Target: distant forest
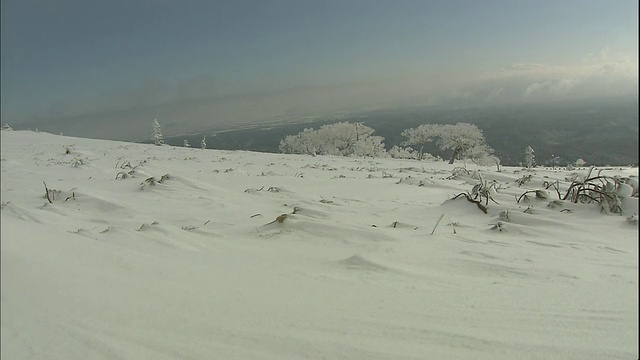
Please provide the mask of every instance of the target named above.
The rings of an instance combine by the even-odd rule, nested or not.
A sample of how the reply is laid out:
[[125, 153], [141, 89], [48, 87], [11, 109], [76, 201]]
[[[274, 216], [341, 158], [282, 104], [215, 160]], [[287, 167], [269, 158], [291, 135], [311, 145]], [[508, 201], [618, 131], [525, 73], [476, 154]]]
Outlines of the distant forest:
[[[458, 108], [443, 106], [381, 110], [355, 114], [351, 117], [344, 117], [339, 121], [360, 122], [375, 129], [375, 135], [382, 136], [387, 150], [405, 140], [400, 134], [405, 129], [428, 123], [448, 124], [461, 122], [472, 123], [482, 130], [488, 143], [504, 165], [516, 166], [524, 161], [524, 148], [530, 145], [535, 151], [537, 165], [546, 165], [552, 157], [559, 157], [557, 165], [572, 163], [581, 158], [589, 165], [638, 165], [638, 100], [625, 98], [602, 101], [589, 101], [549, 104], [536, 104], [473, 108]], [[196, 148], [203, 136], [207, 135], [207, 149], [246, 150], [264, 152], [278, 152], [279, 141], [288, 135], [296, 134], [306, 128], [312, 127], [316, 129], [324, 124], [336, 122], [336, 120], [319, 120], [313, 123], [279, 125], [266, 128], [257, 124], [254, 128], [213, 132], [165, 138], [166, 144], [182, 146], [186, 138]], [[425, 151], [435, 156], [446, 158], [451, 154], [443, 154], [433, 143]]]

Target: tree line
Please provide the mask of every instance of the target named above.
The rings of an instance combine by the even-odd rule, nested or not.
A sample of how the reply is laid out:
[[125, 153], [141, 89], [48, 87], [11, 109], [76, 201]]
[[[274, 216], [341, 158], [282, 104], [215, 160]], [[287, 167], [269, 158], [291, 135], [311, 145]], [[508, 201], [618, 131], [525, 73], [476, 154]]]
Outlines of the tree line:
[[433, 155], [425, 153], [424, 149], [427, 144], [434, 141], [443, 152], [450, 151], [449, 161], [450, 165], [457, 159], [468, 159], [480, 165], [495, 164], [499, 166], [499, 159], [493, 155], [495, 151], [487, 144], [481, 129], [474, 125], [466, 123], [448, 124], [425, 124], [402, 131], [401, 135], [406, 139], [400, 146], [395, 146], [388, 151], [385, 150], [383, 137], [373, 135], [374, 129], [361, 123], [340, 122], [321, 126], [318, 130], [307, 128], [297, 134], [287, 136], [279, 142], [279, 150], [283, 153], [295, 154], [375, 157], [411, 158], [421, 160], [427, 158], [433, 158]]
[[[279, 146], [280, 152], [290, 154], [371, 157], [386, 157], [421, 160], [426, 159], [440, 159], [424, 151], [427, 144], [434, 142], [441, 151], [445, 152], [450, 151], [449, 164], [453, 164], [458, 159], [469, 160], [476, 164], [485, 166], [495, 164], [500, 172], [500, 159], [494, 154], [494, 150], [488, 145], [482, 131], [475, 125], [467, 123], [447, 124], [423, 124], [416, 127], [403, 130], [400, 135], [406, 140], [401, 142], [401, 147], [396, 145], [387, 151], [385, 146], [383, 137], [374, 135], [374, 129], [359, 122], [353, 123], [346, 121], [321, 126], [317, 131], [312, 128], [306, 128], [297, 134], [287, 136], [280, 141]], [[530, 168], [535, 167], [535, 152], [531, 146], [527, 146], [524, 151], [524, 162], [520, 165]], [[155, 145], [160, 146], [164, 144], [164, 140], [159, 122], [154, 118], [153, 123], [153, 136]], [[585, 160], [579, 159], [574, 164], [579, 167], [585, 165]], [[200, 148], [206, 149], [206, 137], [202, 137]], [[191, 146], [185, 138], [183, 146], [187, 147]]]

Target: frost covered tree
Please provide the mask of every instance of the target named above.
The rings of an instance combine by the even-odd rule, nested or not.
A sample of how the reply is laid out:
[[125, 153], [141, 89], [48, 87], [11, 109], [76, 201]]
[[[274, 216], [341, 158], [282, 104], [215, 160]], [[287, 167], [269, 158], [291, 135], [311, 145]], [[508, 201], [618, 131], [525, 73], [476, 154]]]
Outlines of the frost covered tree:
[[368, 136], [361, 139], [354, 144], [353, 151], [353, 155], [361, 157], [387, 157], [387, 153], [383, 142], [384, 138], [380, 136]]
[[315, 155], [321, 146], [317, 132], [311, 128], [307, 128], [295, 135], [290, 135], [281, 140], [279, 145], [279, 149], [282, 153], [297, 154], [304, 154]]
[[191, 147], [191, 146], [186, 138], [185, 140], [184, 138], [184, 147]]
[[205, 135], [201, 141], [201, 149], [204, 149], [202, 150], [206, 149], [207, 144], [206, 143], [206, 137]]
[[526, 168], [531, 168], [535, 167], [535, 152], [531, 146], [527, 146], [525, 149], [524, 156], [525, 156], [525, 160], [524, 165], [525, 163]]
[[[332, 155], [345, 156], [358, 155], [363, 156], [367, 155], [365, 150], [366, 144], [360, 144], [360, 154], [355, 154], [356, 146], [359, 142], [363, 143], [367, 143], [375, 147], [374, 142], [370, 142], [368, 138], [371, 137], [375, 130], [360, 123], [339, 122], [339, 123], [324, 125], [318, 130], [318, 136], [324, 151], [328, 154]], [[371, 154], [377, 150], [371, 148]], [[382, 142], [385, 139], [380, 138]]]
[[384, 138], [372, 135], [375, 130], [360, 123], [339, 122], [339, 123], [323, 125], [320, 129], [316, 130], [309, 128], [295, 135], [290, 135], [281, 140], [279, 146], [280, 152], [295, 154], [351, 156], [369, 156], [376, 157], [385, 156], [386, 152], [383, 144]]
[[481, 130], [474, 125], [466, 123], [458, 123], [454, 125], [441, 125], [438, 143], [442, 151], [443, 150], [453, 149], [449, 164], [453, 164], [455, 160], [460, 157], [468, 157], [475, 152], [481, 151], [477, 149], [486, 146], [485, 138]]
[[402, 136], [408, 139], [401, 144], [403, 145], [416, 146], [418, 151], [418, 160], [422, 160], [424, 156], [424, 148], [427, 143], [432, 141], [437, 138], [440, 134], [440, 130], [442, 129], [442, 125], [438, 124], [422, 124], [417, 127], [404, 130], [401, 134]]
[[586, 163], [583, 159], [580, 158], [575, 161], [575, 166], [578, 167], [583, 167], [587, 164]]
[[471, 148], [466, 152], [465, 157], [471, 160], [475, 164], [483, 166], [487, 166], [495, 164], [499, 173], [500, 171], [500, 159], [494, 155], [494, 150], [485, 143], [480, 144]]
[[153, 133], [154, 143], [156, 146], [160, 146], [164, 143], [163, 136], [162, 134], [160, 125], [156, 118], [153, 121]]

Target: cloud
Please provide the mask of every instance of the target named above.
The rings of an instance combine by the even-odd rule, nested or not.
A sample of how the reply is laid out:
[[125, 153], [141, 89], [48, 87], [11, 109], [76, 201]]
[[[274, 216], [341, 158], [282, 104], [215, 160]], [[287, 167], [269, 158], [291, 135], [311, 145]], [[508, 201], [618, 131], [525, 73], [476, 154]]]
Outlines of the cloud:
[[595, 53], [589, 53], [584, 56], [582, 60], [583, 63], [585, 64], [600, 63], [605, 62], [609, 60], [611, 56], [611, 49], [608, 47], [606, 47]]
[[569, 79], [551, 80], [543, 82], [535, 82], [527, 86], [523, 93], [522, 97], [526, 99], [550, 97], [558, 98], [558, 96], [566, 96], [572, 93], [579, 82], [578, 80], [569, 78]]
[[503, 96], [505, 92], [505, 88], [503, 87], [496, 87], [498, 88], [493, 88], [489, 93], [485, 99], [486, 102], [491, 102]]
[[543, 64], [533, 63], [518, 63], [507, 66], [506, 66], [502, 69], [505, 71], [527, 72], [535, 71], [539, 71], [539, 70], [544, 68], [545, 66]]
[[629, 77], [638, 77], [638, 61], [636, 53], [614, 52], [607, 46], [598, 52], [590, 53], [573, 63], [557, 64], [527, 62], [510, 64], [502, 67], [498, 74], [488, 75], [497, 78], [503, 78], [523, 76], [524, 75], [532, 77], [549, 77], [557, 79], [587, 77], [596, 75], [605, 74], [612, 76]]
[[525, 98], [529, 98], [533, 96], [538, 95], [544, 91], [549, 85], [549, 83], [537, 83], [537, 82], [528, 86], [525, 90], [523, 96]]
[[[573, 63], [556, 64], [526, 61], [505, 66], [496, 65], [493, 72], [423, 72], [417, 71], [402, 78], [387, 80], [317, 86], [298, 86], [283, 90], [262, 86], [265, 91], [253, 91], [231, 84], [223, 84], [215, 76], [203, 75], [175, 82], [158, 79], [148, 79], [126, 89], [116, 89], [73, 104], [57, 104], [42, 120], [34, 119], [28, 126], [43, 129], [49, 126], [52, 132], [62, 132], [72, 135], [129, 140], [139, 140], [149, 137], [149, 122], [157, 117], [166, 131], [165, 136], [271, 121], [286, 121], [309, 116], [330, 116], [335, 113], [376, 109], [401, 106], [420, 106], [438, 103], [460, 106], [480, 106], [597, 97], [638, 94], [637, 54], [616, 52], [606, 48], [578, 59]], [[249, 78], [245, 83], [254, 84]]]
[[606, 47], [597, 53], [591, 53], [584, 56], [579, 67], [584, 73], [599, 74], [617, 75], [622, 76], [638, 76], [638, 63], [637, 52], [633, 54], [621, 52], [614, 53], [610, 48]]
[[566, 72], [568, 69], [565, 67], [553, 64], [539, 63], [516, 63], [503, 67], [496, 77], [500, 77], [527, 76], [531, 77], [540, 76], [544, 76]]
[[548, 90], [550, 94], [558, 95], [565, 94], [570, 91], [579, 84], [579, 80], [572, 78], [565, 79], [561, 79], [555, 82], [550, 85]]
[[599, 51], [588, 54], [572, 63], [555, 64], [536, 62], [521, 62], [500, 67], [498, 71], [486, 74], [474, 84], [469, 85], [466, 89], [456, 89], [455, 94], [466, 94], [465, 98], [457, 97], [460, 101], [497, 104], [502, 103], [524, 101], [551, 101], [591, 97], [601, 97], [637, 94], [638, 74], [638, 66], [637, 54], [612, 50], [607, 46]]

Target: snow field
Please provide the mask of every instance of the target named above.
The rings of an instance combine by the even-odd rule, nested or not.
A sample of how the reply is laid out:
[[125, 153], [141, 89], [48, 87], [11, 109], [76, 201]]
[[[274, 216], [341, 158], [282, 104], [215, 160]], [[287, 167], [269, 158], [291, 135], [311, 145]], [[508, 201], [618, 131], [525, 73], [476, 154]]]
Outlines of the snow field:
[[[626, 219], [638, 211], [638, 197], [623, 198], [623, 215], [602, 214], [596, 204], [548, 204], [558, 197], [550, 190], [550, 199], [515, 202], [524, 191], [540, 189], [543, 181], [558, 181], [564, 190], [573, 172], [586, 173], [586, 169], [568, 170], [505, 168], [466, 166], [497, 186], [485, 214], [464, 198], [449, 201], [454, 195], [470, 190], [479, 180], [467, 173], [452, 179], [452, 169], [462, 165], [410, 160], [346, 158], [206, 150], [74, 138], [22, 131], [3, 131], [1, 158], [1, 284], [2, 288], [1, 351], [2, 359], [248, 359], [548, 359], [625, 359], [638, 357], [638, 228]], [[638, 178], [638, 168], [603, 169], [604, 174]], [[531, 180], [519, 188], [515, 180], [532, 173]], [[45, 198], [45, 181], [53, 203]], [[499, 221], [504, 231], [492, 229]], [[431, 231], [444, 212], [446, 217]]]

